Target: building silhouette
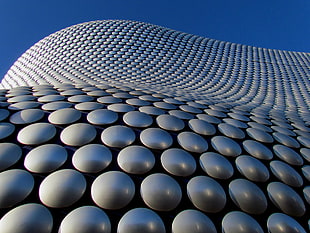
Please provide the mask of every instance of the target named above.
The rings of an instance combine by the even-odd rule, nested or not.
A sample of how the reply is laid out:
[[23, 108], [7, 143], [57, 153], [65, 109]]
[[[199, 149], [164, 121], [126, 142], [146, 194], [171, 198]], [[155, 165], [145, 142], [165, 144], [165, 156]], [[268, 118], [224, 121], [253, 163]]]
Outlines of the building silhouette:
[[52, 34], [35, 44], [14, 63], [1, 82], [0, 99], [0, 233], [40, 232], [44, 233], [111, 232], [127, 233], [140, 232], [171, 232], [175, 233], [216, 232], [234, 233], [245, 232], [296, 233], [309, 231], [310, 177], [310, 80], [310, 54], [259, 48], [205, 38], [146, 23], [121, 20], [106, 20], [89, 22], [72, 26]]

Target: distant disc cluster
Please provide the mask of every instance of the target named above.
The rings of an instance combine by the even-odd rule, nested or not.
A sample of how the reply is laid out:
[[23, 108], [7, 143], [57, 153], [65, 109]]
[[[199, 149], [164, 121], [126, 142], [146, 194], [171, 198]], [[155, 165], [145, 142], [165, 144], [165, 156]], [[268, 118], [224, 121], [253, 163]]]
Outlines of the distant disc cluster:
[[0, 94], [0, 233], [107, 233], [111, 232], [126, 233], [207, 233], [248, 233], [304, 233], [309, 230], [310, 180], [310, 54], [258, 48], [204, 38], [145, 23], [119, 20], [89, 22], [73, 26], [54, 33], [35, 44], [18, 59], [2, 80]]

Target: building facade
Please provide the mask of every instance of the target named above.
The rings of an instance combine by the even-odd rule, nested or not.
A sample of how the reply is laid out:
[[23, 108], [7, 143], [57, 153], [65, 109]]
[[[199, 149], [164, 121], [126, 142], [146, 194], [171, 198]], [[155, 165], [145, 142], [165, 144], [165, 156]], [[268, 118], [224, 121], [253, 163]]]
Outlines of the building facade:
[[0, 232], [60, 232], [64, 233], [91, 232], [159, 232], [189, 233], [210, 232], [240, 233], [245, 232], [268, 232], [272, 233], [305, 232], [309, 230], [310, 178], [310, 80], [310, 55], [306, 53], [264, 49], [200, 37], [154, 25], [140, 22], [119, 20], [89, 22], [72, 26], [52, 34], [38, 42], [23, 54], [8, 71], [1, 83], [0, 98]]

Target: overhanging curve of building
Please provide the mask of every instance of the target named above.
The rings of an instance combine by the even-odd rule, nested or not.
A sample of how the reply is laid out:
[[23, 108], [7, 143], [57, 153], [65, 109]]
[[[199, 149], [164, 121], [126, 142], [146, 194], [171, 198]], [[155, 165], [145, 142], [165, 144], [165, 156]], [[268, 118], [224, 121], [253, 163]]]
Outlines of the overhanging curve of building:
[[215, 232], [234, 233], [245, 232], [296, 233], [309, 231], [310, 177], [310, 80], [310, 55], [306, 53], [281, 51], [247, 46], [200, 37], [145, 23], [120, 20], [109, 20], [83, 23], [59, 31], [41, 40], [22, 55], [10, 69], [2, 81], [0, 119], [0, 233], [48, 232], [75, 233], [81, 232], [158, 233], [167, 232], [182, 233]]

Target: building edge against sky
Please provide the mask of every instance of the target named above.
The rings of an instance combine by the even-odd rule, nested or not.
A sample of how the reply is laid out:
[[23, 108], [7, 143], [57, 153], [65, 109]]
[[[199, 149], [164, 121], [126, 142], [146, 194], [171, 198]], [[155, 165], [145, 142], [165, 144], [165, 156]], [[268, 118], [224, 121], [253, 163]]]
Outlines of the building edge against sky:
[[162, 232], [214, 232], [237, 233], [245, 229], [249, 232], [300, 232], [305, 232], [309, 229], [307, 216], [310, 200], [309, 176], [310, 172], [310, 117], [309, 113], [310, 97], [310, 54], [259, 48], [205, 38], [146, 23], [121, 20], [106, 20], [89, 22], [68, 27], [41, 40], [24, 53], [12, 66], [2, 81], [0, 119], [0, 141], [0, 182], [3, 188], [0, 192], [0, 228], [10, 232], [76, 232], [81, 229], [96, 232]]

